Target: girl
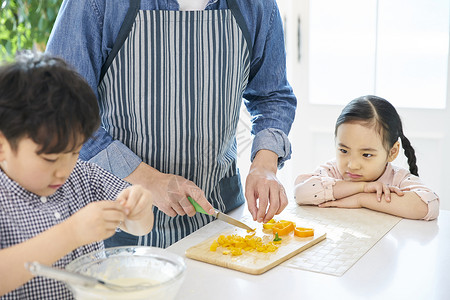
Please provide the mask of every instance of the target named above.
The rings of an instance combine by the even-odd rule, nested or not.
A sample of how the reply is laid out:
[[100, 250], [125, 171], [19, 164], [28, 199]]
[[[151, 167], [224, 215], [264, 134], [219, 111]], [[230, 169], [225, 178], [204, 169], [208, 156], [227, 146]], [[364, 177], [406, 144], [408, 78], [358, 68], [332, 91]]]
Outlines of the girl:
[[[314, 173], [299, 175], [295, 182], [295, 195], [297, 204], [312, 204], [321, 207], [366, 208], [406, 218], [430, 220], [435, 219], [439, 212], [439, 199], [437, 195], [422, 183], [418, 175], [418, 169], [414, 150], [408, 139], [404, 136], [400, 117], [395, 109], [387, 100], [374, 96], [363, 96], [352, 101], [344, 108], [337, 120], [335, 128], [336, 159], [321, 165]], [[409, 166], [409, 171], [391, 164], [399, 154], [400, 146], [400, 138]]]

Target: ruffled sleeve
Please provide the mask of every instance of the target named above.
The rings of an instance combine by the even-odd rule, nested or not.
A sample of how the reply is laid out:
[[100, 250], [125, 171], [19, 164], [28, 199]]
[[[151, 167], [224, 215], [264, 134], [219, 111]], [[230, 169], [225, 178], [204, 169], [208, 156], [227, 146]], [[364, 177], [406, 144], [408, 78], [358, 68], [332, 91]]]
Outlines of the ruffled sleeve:
[[333, 193], [333, 187], [337, 181], [342, 180], [342, 179], [333, 160], [325, 164], [320, 166], [312, 173], [299, 175], [295, 182], [295, 198], [297, 203], [303, 205], [317, 205], [331, 200], [335, 200]]

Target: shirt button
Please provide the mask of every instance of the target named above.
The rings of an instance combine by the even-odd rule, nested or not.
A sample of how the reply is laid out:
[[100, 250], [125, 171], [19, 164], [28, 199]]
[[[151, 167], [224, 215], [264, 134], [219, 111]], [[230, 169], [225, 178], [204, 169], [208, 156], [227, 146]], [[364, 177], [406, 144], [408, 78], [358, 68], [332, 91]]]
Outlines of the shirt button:
[[43, 196], [40, 198], [40, 199], [42, 203], [46, 203], [47, 201], [47, 197]]
[[59, 219], [61, 216], [62, 215], [58, 212], [55, 212], [54, 215], [56, 219]]

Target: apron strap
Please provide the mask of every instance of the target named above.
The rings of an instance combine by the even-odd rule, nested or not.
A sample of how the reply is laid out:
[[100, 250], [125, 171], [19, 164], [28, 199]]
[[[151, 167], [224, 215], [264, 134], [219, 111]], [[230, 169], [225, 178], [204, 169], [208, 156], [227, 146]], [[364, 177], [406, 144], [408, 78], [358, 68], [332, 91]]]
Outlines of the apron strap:
[[140, 0], [130, 0], [130, 5], [117, 37], [112, 49], [107, 58], [105, 62], [102, 66], [99, 81], [100, 83], [114, 59], [121, 48], [125, 40], [128, 36], [131, 29], [133, 25], [140, 8]]
[[253, 45], [251, 40], [251, 36], [247, 26], [244, 18], [240, 10], [236, 0], [227, 0], [227, 4], [240, 28], [245, 39], [246, 40], [249, 53], [250, 60], [251, 62], [252, 55], [252, 51]]
[[[121, 48], [130, 31], [140, 7], [140, 0], [130, 0], [130, 5], [113, 47], [101, 69], [101, 73], [100, 75], [99, 82], [101, 82], [112, 62]], [[253, 47], [250, 34], [244, 18], [240, 10], [236, 0], [227, 0], [227, 4], [242, 31], [244, 37], [247, 43], [250, 59], [252, 56], [252, 47]]]

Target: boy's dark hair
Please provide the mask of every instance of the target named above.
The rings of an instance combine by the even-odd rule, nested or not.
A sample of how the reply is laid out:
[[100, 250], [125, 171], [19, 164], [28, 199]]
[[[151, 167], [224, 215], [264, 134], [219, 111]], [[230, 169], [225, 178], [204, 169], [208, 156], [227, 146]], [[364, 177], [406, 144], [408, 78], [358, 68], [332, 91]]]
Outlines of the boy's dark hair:
[[374, 126], [383, 138], [383, 142], [385, 149], [389, 152], [392, 147], [398, 140], [400, 138], [403, 149], [408, 161], [410, 172], [418, 177], [418, 168], [416, 164], [416, 158], [414, 149], [408, 139], [404, 136], [400, 117], [393, 105], [388, 101], [377, 96], [367, 95], [355, 99], [345, 106], [336, 122], [335, 129], [335, 136], [338, 128], [341, 124], [356, 121], [360, 121], [370, 126]]
[[40, 146], [38, 154], [44, 153], [49, 154], [71, 151], [89, 138], [98, 127], [100, 123], [99, 110], [96, 97], [89, 85], [80, 75], [61, 59], [46, 54], [29, 51], [24, 51], [17, 56], [15, 62], [0, 66], [0, 130], [11, 145], [12, 149], [16, 150], [20, 139], [28, 137]]

